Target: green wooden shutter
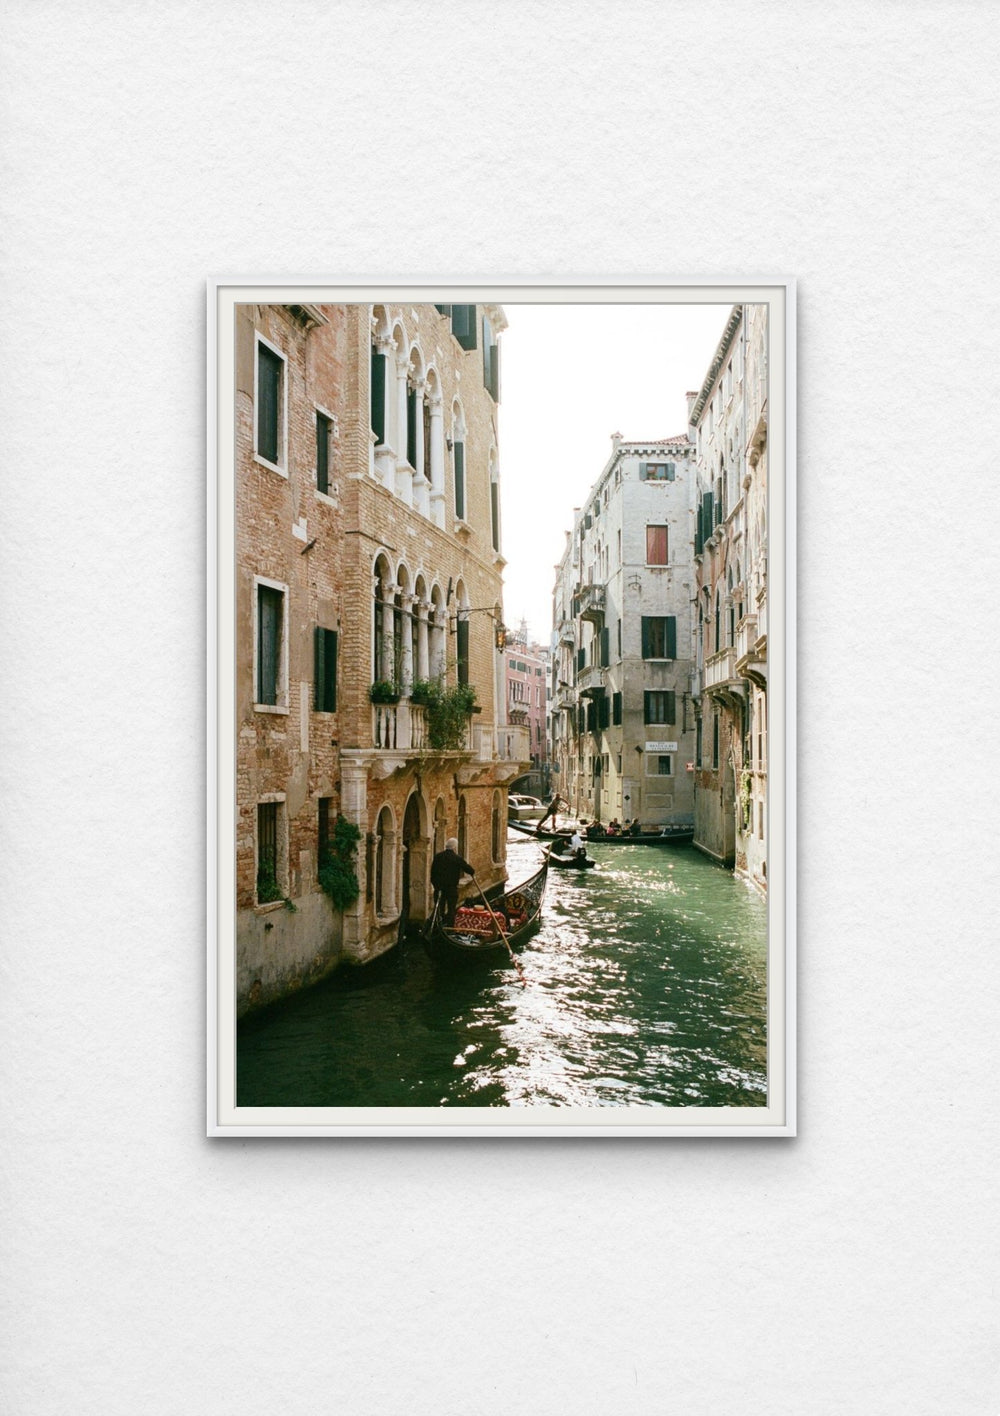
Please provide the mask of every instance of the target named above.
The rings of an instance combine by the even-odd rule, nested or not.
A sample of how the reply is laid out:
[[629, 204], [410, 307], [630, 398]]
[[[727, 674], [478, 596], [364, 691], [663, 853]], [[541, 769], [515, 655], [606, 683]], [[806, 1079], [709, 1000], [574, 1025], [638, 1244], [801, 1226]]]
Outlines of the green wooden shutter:
[[377, 352], [373, 346], [371, 353], [371, 370], [370, 423], [379, 445], [385, 442], [385, 400], [386, 356]]
[[314, 633], [314, 704], [316, 711], [336, 712], [338, 636], [336, 632], [317, 626]]
[[279, 431], [281, 378], [282, 362], [279, 356], [262, 343], [258, 342], [257, 349], [258, 364], [257, 451], [260, 456], [275, 464], [279, 462]]
[[460, 521], [465, 519], [465, 481], [464, 458], [464, 443], [456, 442], [454, 446], [455, 508], [455, 515]]
[[598, 702], [598, 725], [601, 730], [605, 729], [609, 726], [610, 718], [610, 703], [607, 694], [602, 694]]
[[676, 695], [674, 691], [666, 691], [663, 696], [665, 703], [664, 721], [671, 726], [675, 725], [676, 721]]
[[666, 465], [666, 479], [669, 481], [675, 481], [675, 464], [669, 461]]
[[623, 701], [621, 692], [614, 692], [612, 700], [612, 718], [614, 726], [622, 724], [622, 703]]
[[449, 304], [439, 304], [434, 306], [442, 315], [450, 318], [452, 310], [452, 306]]
[[703, 528], [705, 540], [708, 540], [714, 530], [713, 507], [713, 495], [711, 490], [703, 494]]
[[270, 705], [277, 705], [280, 668], [280, 646], [282, 599], [282, 592], [267, 586], [258, 586], [258, 703]]
[[668, 616], [666, 619], [666, 657], [669, 659], [676, 659], [677, 653], [676, 617]]
[[459, 619], [456, 628], [457, 652], [457, 676], [459, 685], [467, 685], [469, 681], [469, 624], [468, 620]]
[[608, 666], [610, 662], [610, 628], [606, 626], [600, 630], [600, 662], [602, 666]]
[[639, 462], [639, 480], [647, 480], [647, 470], [648, 464], [644, 461]]
[[491, 523], [492, 545], [495, 552], [500, 550], [498, 484], [494, 479], [491, 483]]
[[407, 435], [407, 461], [412, 468], [416, 469], [417, 429], [417, 397], [416, 390], [408, 387], [406, 393]]
[[329, 485], [329, 455], [331, 428], [331, 420], [321, 413], [317, 412], [316, 419], [317, 490], [323, 493], [328, 493]]
[[652, 703], [653, 695], [651, 691], [644, 691], [644, 724], [648, 724], [653, 721], [651, 716], [652, 710]]
[[647, 659], [652, 657], [651, 631], [651, 621], [650, 617], [642, 616], [641, 621], [642, 645], [642, 658]]
[[467, 350], [474, 350], [477, 346], [476, 314], [476, 305], [453, 305], [451, 310], [452, 322], [452, 332], [461, 346]]

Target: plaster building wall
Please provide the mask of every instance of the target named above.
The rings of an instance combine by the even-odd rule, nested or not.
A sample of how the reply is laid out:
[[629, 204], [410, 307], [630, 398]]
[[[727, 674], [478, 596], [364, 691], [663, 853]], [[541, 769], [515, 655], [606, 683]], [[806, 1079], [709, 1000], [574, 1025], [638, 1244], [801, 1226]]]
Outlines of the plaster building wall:
[[[236, 336], [237, 627], [237, 989], [239, 1009], [265, 1002], [331, 970], [341, 955], [341, 921], [316, 879], [321, 815], [332, 821], [339, 810], [337, 701], [317, 703], [315, 684], [317, 630], [338, 635], [342, 617], [342, 514], [338, 495], [345, 396], [346, 324], [343, 309], [246, 305], [239, 308]], [[266, 384], [265, 401], [278, 417], [266, 427], [259, 394]], [[268, 641], [267, 663], [261, 660], [262, 637]], [[325, 442], [325, 463], [321, 466], [320, 441]]]
[[556, 600], [560, 669], [555, 688], [559, 713], [560, 762], [565, 761], [566, 796], [576, 814], [603, 822], [637, 818], [646, 826], [693, 823], [693, 774], [688, 771], [694, 749], [693, 673], [692, 447], [686, 435], [661, 440], [625, 442], [615, 434], [612, 455], [575, 521], [572, 554], [565, 557], [557, 573]]
[[734, 305], [701, 389], [690, 397], [691, 427], [697, 450], [697, 503], [695, 536], [697, 600], [698, 745], [696, 754], [695, 845], [764, 888], [766, 881], [767, 776], [766, 622], [767, 540], [766, 463], [766, 310], [762, 307]]

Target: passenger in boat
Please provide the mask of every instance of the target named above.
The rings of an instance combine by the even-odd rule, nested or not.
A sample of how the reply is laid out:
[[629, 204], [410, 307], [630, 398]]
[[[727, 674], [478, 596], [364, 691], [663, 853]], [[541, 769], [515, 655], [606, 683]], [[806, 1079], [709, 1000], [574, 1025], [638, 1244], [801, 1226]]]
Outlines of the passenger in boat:
[[550, 800], [544, 814], [538, 821], [538, 828], [540, 831], [550, 817], [551, 817], [554, 829], [557, 824], [557, 817], [559, 804], [567, 805], [557, 793]]
[[584, 841], [578, 830], [575, 830], [570, 838], [569, 847], [571, 852], [578, 858], [585, 858], [586, 854], [586, 849]]
[[607, 836], [618, 836], [621, 832], [622, 827], [617, 818], [613, 818], [611, 822], [608, 824], [607, 831]]
[[443, 922], [446, 927], [453, 926], [457, 907], [459, 883], [463, 875], [475, 876], [474, 870], [458, 853], [458, 840], [450, 837], [445, 843], [445, 848], [434, 856], [431, 866], [431, 882], [434, 892], [435, 911], [441, 905], [443, 912]]
[[635, 818], [627, 828], [627, 834], [634, 836], [641, 834], [641, 825], [639, 819]]

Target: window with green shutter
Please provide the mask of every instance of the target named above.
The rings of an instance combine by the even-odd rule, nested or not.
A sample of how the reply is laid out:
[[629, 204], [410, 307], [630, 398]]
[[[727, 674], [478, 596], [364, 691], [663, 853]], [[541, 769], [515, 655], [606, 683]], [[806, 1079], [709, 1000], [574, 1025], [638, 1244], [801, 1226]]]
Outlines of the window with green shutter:
[[494, 478], [490, 485], [491, 503], [491, 536], [492, 546], [495, 551], [500, 551], [499, 506], [499, 491], [497, 482]]
[[385, 443], [385, 398], [386, 376], [386, 355], [380, 353], [372, 346], [371, 353], [370, 409], [370, 425], [378, 444]]
[[451, 305], [452, 332], [461, 347], [466, 350], [474, 350], [477, 346], [476, 313], [476, 305]]
[[642, 638], [642, 658], [647, 659], [673, 659], [677, 658], [676, 643], [676, 616], [661, 616], [655, 617], [641, 616]]
[[283, 358], [259, 339], [257, 345], [257, 393], [256, 450], [258, 455], [274, 465], [280, 465], [283, 415], [282, 396]]
[[314, 633], [314, 706], [317, 712], [335, 712], [337, 705], [337, 676], [338, 636], [336, 632], [316, 625]]
[[610, 663], [610, 628], [606, 626], [600, 630], [600, 666], [607, 667]]
[[674, 691], [644, 691], [644, 724], [657, 724], [674, 725], [676, 721], [676, 696]]
[[469, 621], [465, 619], [458, 619], [456, 629], [457, 667], [457, 677], [459, 685], [468, 685], [469, 681]]
[[465, 520], [465, 478], [464, 455], [464, 443], [459, 441], [454, 443], [453, 454], [454, 462], [455, 514], [457, 519]]
[[317, 410], [316, 417], [316, 468], [317, 490], [325, 494], [329, 493], [330, 451], [330, 446], [332, 430], [332, 422], [330, 418]]
[[261, 705], [278, 705], [280, 685], [282, 624], [284, 595], [281, 590], [265, 585], [257, 585], [257, 693], [255, 701]]
[[621, 692], [614, 692], [612, 698], [612, 721], [614, 725], [621, 725], [623, 713], [623, 696]]
[[610, 721], [610, 702], [606, 692], [598, 698], [598, 727], [602, 730], [606, 729], [609, 725]]
[[416, 468], [417, 458], [417, 394], [415, 389], [407, 386], [406, 395], [407, 437], [407, 461], [411, 468]]

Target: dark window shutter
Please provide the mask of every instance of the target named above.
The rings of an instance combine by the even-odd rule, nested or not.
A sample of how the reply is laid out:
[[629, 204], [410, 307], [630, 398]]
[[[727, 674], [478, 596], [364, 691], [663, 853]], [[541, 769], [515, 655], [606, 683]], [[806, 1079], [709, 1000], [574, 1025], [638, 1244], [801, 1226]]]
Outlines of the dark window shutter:
[[585, 647], [580, 647], [577, 651], [577, 670], [583, 669], [586, 665], [586, 651]]
[[714, 528], [713, 509], [713, 496], [711, 491], [703, 493], [703, 530], [705, 540], [708, 540], [712, 533]]
[[666, 657], [669, 659], [676, 659], [677, 653], [676, 617], [669, 615], [666, 619]]
[[593, 699], [588, 699], [586, 705], [586, 731], [593, 733], [597, 731], [597, 714], [596, 705]]
[[276, 705], [277, 701], [280, 667], [280, 649], [282, 593], [270, 587], [258, 586], [258, 703]]
[[317, 489], [323, 493], [327, 493], [329, 488], [329, 458], [331, 427], [331, 420], [321, 413], [317, 412], [316, 417], [316, 427]]
[[450, 318], [452, 310], [452, 306], [449, 304], [440, 304], [434, 306], [442, 315]]
[[407, 431], [407, 461], [412, 468], [416, 469], [417, 433], [417, 395], [416, 390], [408, 387], [406, 394]]
[[601, 730], [605, 729], [609, 726], [610, 716], [610, 703], [606, 694], [603, 694], [598, 701], [598, 725]]
[[378, 443], [382, 444], [385, 440], [385, 400], [386, 356], [377, 352], [373, 346], [371, 354], [371, 369], [370, 422]]
[[649, 691], [644, 691], [644, 724], [648, 724], [653, 721], [652, 714], [652, 704], [653, 694]]
[[460, 521], [465, 519], [465, 482], [464, 459], [464, 444], [457, 441], [454, 445], [455, 508], [455, 515]]
[[500, 547], [499, 524], [499, 509], [498, 484], [494, 479], [491, 483], [491, 522], [492, 544], [494, 550], [499, 551]]
[[622, 692], [616, 692], [613, 694], [612, 705], [613, 725], [619, 725], [622, 723]]
[[477, 346], [477, 337], [475, 313], [476, 309], [475, 305], [453, 305], [451, 309], [452, 325], [452, 332], [461, 346], [467, 350], [474, 350]]
[[336, 632], [317, 626], [314, 632], [315, 660], [314, 685], [314, 704], [316, 711], [332, 712], [336, 711], [337, 666], [338, 636]]
[[703, 514], [700, 502], [697, 508], [695, 538], [695, 555], [701, 555], [703, 548]]
[[675, 464], [668, 462], [666, 465], [666, 477], [668, 481], [675, 481]]
[[642, 616], [641, 621], [642, 643], [642, 656], [644, 660], [652, 657], [651, 634], [651, 622], [650, 617]]
[[666, 691], [663, 696], [665, 706], [664, 717], [664, 722], [672, 726], [676, 721], [676, 695], [674, 691]]
[[494, 403], [500, 403], [500, 344], [494, 343], [491, 348], [491, 365], [489, 390]]
[[639, 463], [639, 480], [647, 480], [647, 463], [643, 461]]
[[602, 666], [608, 666], [610, 662], [610, 628], [606, 626], [600, 630], [600, 661]]
[[258, 374], [257, 451], [260, 456], [275, 464], [279, 462], [279, 427], [282, 360], [264, 344], [258, 342]]
[[469, 620], [458, 619], [456, 634], [457, 644], [457, 676], [459, 685], [467, 685], [469, 681]]

